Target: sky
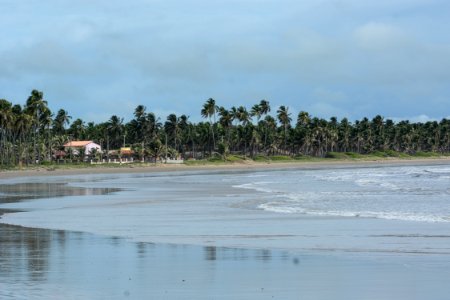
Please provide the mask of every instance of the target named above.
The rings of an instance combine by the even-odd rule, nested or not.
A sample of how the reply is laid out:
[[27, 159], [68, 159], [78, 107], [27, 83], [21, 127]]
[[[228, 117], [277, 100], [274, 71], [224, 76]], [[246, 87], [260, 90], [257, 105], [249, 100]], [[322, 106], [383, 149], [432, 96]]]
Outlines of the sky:
[[328, 119], [333, 116], [352, 120], [379, 115], [396, 120], [407, 119], [414, 121], [439, 120], [450, 115], [450, 0], [379, 0], [375, 1], [353, 0], [208, 0], [132, 0], [128, 1], [108, 0], [0, 0], [0, 97], [15, 103], [24, 104], [32, 89], [40, 90], [54, 112], [63, 107], [73, 117], [97, 123], [107, 121], [113, 114], [131, 120], [135, 106], [142, 104], [164, 121], [169, 113], [186, 114], [194, 121], [201, 121], [200, 111], [207, 98], [214, 98], [219, 106], [229, 107], [243, 105], [249, 108], [263, 99], [269, 100], [274, 114], [279, 104], [288, 106], [294, 121], [299, 111], [307, 111], [312, 115]]

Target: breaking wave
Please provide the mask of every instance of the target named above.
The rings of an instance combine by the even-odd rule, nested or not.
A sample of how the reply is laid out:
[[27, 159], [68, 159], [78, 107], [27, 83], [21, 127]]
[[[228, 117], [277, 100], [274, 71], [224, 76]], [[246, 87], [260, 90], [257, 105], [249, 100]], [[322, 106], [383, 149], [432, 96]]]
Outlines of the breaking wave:
[[234, 188], [249, 189], [259, 192], [258, 203], [255, 208], [271, 212], [287, 214], [300, 214], [320, 216], [371, 218], [394, 220], [426, 222], [450, 222], [450, 169], [446, 166], [433, 166], [429, 167], [392, 167], [370, 168], [323, 170], [288, 171], [278, 176], [272, 176], [270, 181], [260, 181], [255, 178], [249, 178], [247, 182], [233, 185]]

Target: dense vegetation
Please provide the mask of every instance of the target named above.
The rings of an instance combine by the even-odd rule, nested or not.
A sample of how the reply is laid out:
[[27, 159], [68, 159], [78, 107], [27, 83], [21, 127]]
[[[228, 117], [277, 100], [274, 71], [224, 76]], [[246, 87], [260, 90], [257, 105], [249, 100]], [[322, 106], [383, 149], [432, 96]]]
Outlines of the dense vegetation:
[[[55, 160], [54, 154], [63, 148], [64, 143], [73, 140], [92, 140], [100, 144], [104, 150], [117, 149], [125, 145], [133, 147], [135, 157], [140, 159], [161, 157], [167, 153], [173, 157], [180, 155], [185, 158], [223, 157], [232, 152], [246, 157], [257, 158], [263, 156], [279, 157], [280, 155], [296, 157], [303, 155], [322, 157], [326, 156], [337, 157], [341, 153], [365, 154], [370, 153], [406, 153], [410, 154], [427, 152], [440, 153], [450, 153], [450, 120], [444, 119], [439, 122], [411, 123], [407, 120], [396, 123], [378, 115], [371, 120], [366, 118], [352, 122], [345, 118], [339, 121], [334, 116], [327, 120], [311, 116], [302, 110], [294, 119], [287, 106], [280, 106], [272, 116], [269, 101], [262, 100], [248, 110], [244, 106], [225, 108], [217, 105], [214, 99], [208, 99], [200, 110], [205, 122], [191, 123], [187, 116], [170, 114], [164, 121], [141, 105], [136, 107], [133, 119], [127, 123], [123, 123], [123, 118], [113, 115], [108, 121], [96, 124], [92, 122], [86, 123], [80, 119], [73, 120], [63, 108], [53, 115], [41, 91], [33, 90], [23, 106], [0, 99], [0, 165], [5, 166], [40, 163]], [[79, 156], [89, 156], [97, 158], [111, 154], [103, 150], [103, 153], [80, 153]]]

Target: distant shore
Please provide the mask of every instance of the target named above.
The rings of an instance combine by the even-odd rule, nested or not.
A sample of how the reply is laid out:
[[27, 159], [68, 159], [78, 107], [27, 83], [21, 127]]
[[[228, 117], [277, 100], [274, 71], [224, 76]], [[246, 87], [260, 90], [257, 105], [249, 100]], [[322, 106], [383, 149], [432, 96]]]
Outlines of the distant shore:
[[85, 166], [66, 166], [59, 168], [55, 168], [51, 166], [27, 167], [20, 170], [16, 169], [10, 170], [0, 170], [0, 179], [36, 176], [55, 176], [72, 175], [95, 174], [132, 173], [165, 172], [199, 170], [248, 170], [298, 168], [299, 169], [322, 169], [361, 166], [396, 165], [400, 166], [405, 165], [431, 165], [450, 164], [450, 157], [435, 157], [431, 158], [423, 158], [403, 159], [391, 158], [372, 160], [316, 159], [318, 160], [272, 162], [264, 162], [246, 161], [235, 163], [226, 163], [220, 164], [207, 162], [193, 165], [181, 164], [177, 165], [163, 164], [125, 164], [118, 166], [107, 165]]

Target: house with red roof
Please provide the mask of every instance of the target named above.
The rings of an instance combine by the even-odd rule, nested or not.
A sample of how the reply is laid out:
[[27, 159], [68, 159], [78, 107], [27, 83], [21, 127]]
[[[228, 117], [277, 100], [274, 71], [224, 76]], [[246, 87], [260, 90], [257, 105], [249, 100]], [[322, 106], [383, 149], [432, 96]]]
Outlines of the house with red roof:
[[88, 155], [94, 151], [93, 149], [96, 149], [96, 151], [101, 153], [101, 145], [97, 144], [92, 141], [72, 141], [65, 144], [64, 145], [64, 151], [67, 152], [71, 151], [75, 154], [76, 154], [80, 153], [80, 150], [84, 150], [85, 155]]

